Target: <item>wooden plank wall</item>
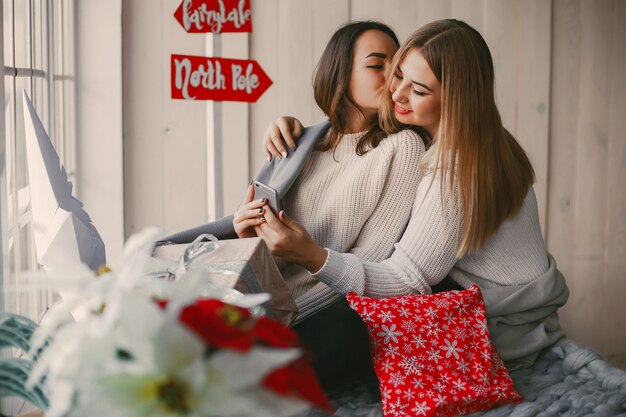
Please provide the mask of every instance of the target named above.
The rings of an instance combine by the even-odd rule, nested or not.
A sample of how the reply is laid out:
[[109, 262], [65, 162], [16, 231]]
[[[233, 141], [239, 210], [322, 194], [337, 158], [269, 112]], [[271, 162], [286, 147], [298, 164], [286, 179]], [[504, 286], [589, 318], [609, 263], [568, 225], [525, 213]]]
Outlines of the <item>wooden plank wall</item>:
[[612, 33], [609, 69], [610, 85], [610, 100], [608, 106], [609, 119], [607, 140], [608, 152], [607, 208], [604, 215], [605, 220], [604, 239], [605, 243], [604, 266], [604, 302], [608, 307], [605, 316], [600, 318], [603, 331], [603, 352], [614, 362], [626, 369], [626, 332], [616, 323], [624, 323], [626, 319], [626, 311], [624, 300], [626, 293], [626, 186], [626, 107], [626, 24], [626, 2], [615, 0], [610, 18]]
[[[571, 288], [571, 299], [560, 316], [570, 337], [593, 347], [615, 363], [626, 368], [626, 332], [617, 330], [626, 319], [626, 188], [626, 30], [626, 1], [618, 0], [252, 0], [253, 32], [249, 37], [248, 57], [257, 60], [275, 84], [257, 102], [241, 112], [242, 116], [224, 118], [224, 132], [240, 132], [225, 138], [223, 169], [242, 170], [236, 175], [225, 175], [223, 211], [231, 212], [239, 205], [238, 189], [245, 188], [245, 176], [258, 170], [265, 161], [260, 148], [262, 135], [269, 121], [284, 113], [297, 116], [307, 125], [323, 119], [313, 100], [312, 83], [313, 68], [334, 30], [347, 20], [378, 19], [394, 27], [401, 41], [421, 25], [434, 19], [453, 17], [465, 20], [483, 33], [495, 60], [497, 100], [505, 126], [515, 135], [529, 153], [536, 170], [540, 219], [549, 250], [553, 253]], [[123, 2], [124, 40], [125, 215], [127, 235], [147, 225], [158, 225], [170, 232], [205, 222], [207, 210], [207, 107], [201, 104], [169, 100], [169, 53], [174, 52], [202, 55], [205, 50], [205, 39], [183, 33], [171, 16], [180, 0], [127, 0]], [[249, 145], [229, 148], [234, 136], [248, 136]], [[241, 133], [241, 123], [248, 119], [248, 134]], [[248, 154], [237, 158], [237, 149], [247, 149]], [[234, 116], [241, 104], [228, 107]], [[233, 38], [222, 34], [223, 46]]]
[[205, 51], [205, 35], [188, 35], [172, 16], [181, 1], [175, 0], [133, 0], [123, 2], [122, 10], [123, 40], [124, 130], [124, 171], [125, 231], [126, 237], [148, 226], [157, 225], [167, 232], [180, 230], [206, 221], [207, 205], [206, 165], [206, 105], [170, 99], [170, 54], [175, 53], [203, 56]]
[[553, 66], [551, 88], [552, 112], [550, 132], [548, 224], [547, 242], [570, 286], [571, 296], [561, 315], [563, 324], [573, 338], [594, 347], [615, 363], [626, 369], [626, 332], [619, 329], [626, 318], [624, 298], [626, 294], [626, 33], [623, 22], [626, 18], [626, 4], [622, 1], [605, 0], [601, 1], [560, 0], [553, 3]]
[[296, 115], [307, 125], [323, 119], [312, 98], [311, 80], [314, 66], [335, 28], [348, 20], [378, 19], [392, 26], [402, 41], [421, 25], [435, 19], [452, 17], [467, 21], [482, 33], [490, 47], [495, 64], [497, 100], [505, 126], [517, 137], [531, 157], [537, 176], [536, 190], [542, 227], [549, 249], [554, 255], [568, 281], [571, 291], [570, 303], [562, 311], [562, 321], [570, 337], [595, 348], [615, 363], [626, 368], [626, 333], [615, 330], [617, 324], [626, 321], [626, 307], [622, 299], [626, 296], [626, 172], [626, 35], [623, 23], [626, 19], [626, 2], [618, 0], [589, 1], [579, 0], [351, 0], [252, 0], [254, 27], [249, 55], [261, 63], [276, 84], [250, 109], [250, 171], [255, 172], [264, 162], [260, 149], [261, 136], [269, 121], [281, 114]]

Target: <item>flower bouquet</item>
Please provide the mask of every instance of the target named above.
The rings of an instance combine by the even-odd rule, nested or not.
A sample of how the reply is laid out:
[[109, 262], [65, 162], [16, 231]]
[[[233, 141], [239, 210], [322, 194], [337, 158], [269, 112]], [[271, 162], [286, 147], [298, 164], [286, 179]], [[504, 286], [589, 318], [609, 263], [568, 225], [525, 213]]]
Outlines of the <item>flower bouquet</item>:
[[313, 406], [329, 409], [329, 405], [299, 345], [296, 334], [290, 329], [264, 316], [260, 305], [268, 300], [267, 294], [243, 295], [229, 289], [207, 285], [200, 272], [192, 271], [175, 280], [160, 279], [155, 272], [164, 268], [151, 254], [156, 231], [147, 231], [130, 238], [125, 248], [122, 263], [113, 269], [103, 268], [96, 274], [85, 267], [77, 266], [62, 272], [44, 274], [46, 283], [64, 291], [64, 299], [50, 310], [30, 340], [30, 352], [34, 360], [26, 388], [41, 390], [47, 398], [46, 416], [121, 416], [285, 416], [298, 414]]

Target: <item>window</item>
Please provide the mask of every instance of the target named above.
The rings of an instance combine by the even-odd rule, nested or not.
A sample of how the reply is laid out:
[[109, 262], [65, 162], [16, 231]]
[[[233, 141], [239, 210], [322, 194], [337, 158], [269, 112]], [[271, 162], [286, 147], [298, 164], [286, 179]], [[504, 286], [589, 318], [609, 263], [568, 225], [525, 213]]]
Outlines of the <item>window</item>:
[[25, 150], [22, 99], [22, 90], [27, 91], [67, 171], [69, 179], [73, 180], [75, 174], [74, 97], [73, 40], [74, 0], [2, 0], [2, 22], [4, 82], [4, 121], [2, 142], [4, 174], [0, 197], [2, 204], [2, 265], [2, 310], [24, 314], [36, 321], [40, 320], [55, 295], [45, 291], [24, 291], [20, 288], [22, 272], [37, 268], [37, 262], [32, 234], [28, 175]]

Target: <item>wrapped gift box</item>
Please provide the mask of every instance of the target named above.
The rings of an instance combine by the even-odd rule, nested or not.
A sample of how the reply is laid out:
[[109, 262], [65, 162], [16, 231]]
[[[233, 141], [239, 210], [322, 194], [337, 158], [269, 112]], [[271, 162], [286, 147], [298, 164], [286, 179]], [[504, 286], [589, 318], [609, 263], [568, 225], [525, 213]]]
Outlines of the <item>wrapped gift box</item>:
[[[189, 264], [188, 269], [202, 269], [208, 271], [207, 278], [212, 283], [235, 289], [243, 293], [256, 293], [265, 292], [271, 295], [271, 300], [264, 305], [268, 316], [279, 320], [287, 326], [295, 317], [298, 311], [287, 285], [274, 261], [273, 257], [261, 238], [247, 238], [245, 239], [224, 240], [218, 241], [217, 248], [194, 258]], [[157, 246], [154, 252], [154, 257], [171, 261], [173, 265], [180, 260], [188, 245], [184, 244]]]

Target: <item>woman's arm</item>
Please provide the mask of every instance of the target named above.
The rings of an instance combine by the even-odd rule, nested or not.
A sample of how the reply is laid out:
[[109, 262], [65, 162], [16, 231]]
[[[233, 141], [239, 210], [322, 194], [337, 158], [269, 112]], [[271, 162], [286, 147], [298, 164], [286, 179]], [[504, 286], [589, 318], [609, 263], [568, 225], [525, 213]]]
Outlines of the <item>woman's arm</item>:
[[[405, 132], [400, 138], [397, 148], [391, 153], [385, 182], [376, 207], [369, 216], [352, 246], [350, 253], [356, 259], [362, 258], [379, 261], [387, 257], [393, 250], [394, 243], [400, 238], [408, 220], [420, 179], [419, 162], [424, 152], [424, 145], [420, 138], [412, 132]], [[280, 221], [270, 213], [266, 213], [267, 223], [256, 227], [258, 236], [263, 238], [273, 254], [281, 257], [287, 261], [296, 263], [312, 271], [316, 271], [327, 263], [327, 251], [316, 244], [302, 226], [282, 213]], [[299, 304], [307, 304], [311, 300], [302, 299]]]
[[332, 289], [322, 282], [319, 282], [304, 294], [295, 300], [299, 312], [293, 324], [300, 322], [334, 303], [336, 301], [344, 297], [344, 295], [336, 293]]
[[[344, 294], [350, 292], [376, 297], [383, 297], [403, 295], [414, 293], [430, 293], [430, 287], [440, 282], [448, 273], [458, 260], [456, 254], [457, 242], [458, 220], [460, 215], [453, 192], [446, 192], [442, 200], [439, 176], [433, 182], [430, 175], [423, 179], [419, 185], [411, 219], [401, 239], [395, 246], [395, 250], [390, 258], [379, 263], [363, 261], [353, 253], [339, 253], [328, 249], [328, 256], [322, 268], [314, 274], [316, 278], [325, 283], [335, 291]], [[445, 211], [442, 207], [442, 202], [446, 207]]]

